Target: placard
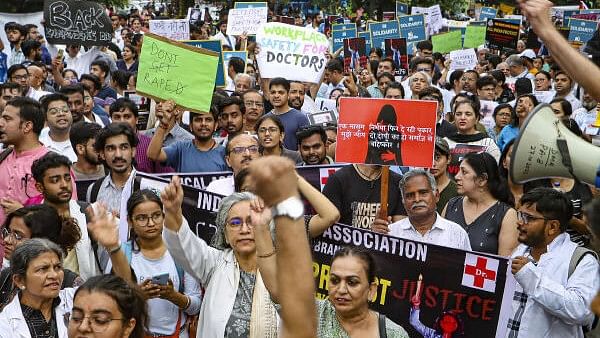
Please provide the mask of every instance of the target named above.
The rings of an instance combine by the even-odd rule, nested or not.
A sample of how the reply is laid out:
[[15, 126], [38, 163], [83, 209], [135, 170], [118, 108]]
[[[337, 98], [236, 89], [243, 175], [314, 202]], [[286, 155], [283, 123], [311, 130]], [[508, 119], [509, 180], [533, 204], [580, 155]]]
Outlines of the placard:
[[329, 111], [317, 112], [309, 114], [308, 113], [308, 118], [311, 125], [337, 124], [337, 117], [335, 112], [330, 110]]
[[396, 39], [385, 39], [385, 52], [386, 58], [389, 58], [393, 60], [396, 66], [396, 75], [404, 76], [408, 74], [408, 65], [407, 44], [405, 38], [398, 38]]
[[322, 112], [325, 111], [333, 111], [337, 114], [338, 113], [336, 100], [326, 98], [322, 98], [318, 97], [315, 100], [315, 106], [318, 110]]
[[481, 10], [479, 17], [479, 20], [483, 21], [487, 21], [488, 19], [492, 19], [496, 18], [497, 14], [497, 9], [490, 7], [482, 7]]
[[498, 104], [497, 102], [488, 100], [480, 100], [480, 121], [486, 129], [490, 129], [496, 126], [495, 121], [493, 113]]
[[354, 24], [334, 24], [332, 31], [332, 53], [334, 53], [343, 47], [343, 40], [350, 38], [355, 38], [357, 34], [356, 25]]
[[598, 27], [598, 22], [594, 21], [575, 19], [570, 19], [568, 27], [570, 28], [569, 36], [568, 40], [583, 43], [585, 43], [591, 39], [594, 33]]
[[396, 18], [396, 13], [393, 11], [387, 11], [382, 13], [382, 19], [384, 22], [387, 21], [395, 20]]
[[267, 2], [251, 2], [235, 1], [234, 4], [234, 8], [238, 9], [247, 8], [255, 8], [268, 7], [268, 6]]
[[113, 30], [111, 21], [102, 5], [96, 2], [90, 1], [50, 0], [45, 0], [44, 5], [45, 37], [48, 43], [55, 44], [74, 44], [87, 46], [106, 45], [110, 44], [112, 40]]
[[226, 34], [235, 36], [244, 34], [251, 35], [255, 35], [260, 25], [267, 22], [268, 11], [268, 7], [256, 7], [254, 8], [235, 8], [229, 10], [227, 29]]
[[358, 32], [358, 37], [365, 39], [365, 44], [367, 51], [371, 52], [372, 46], [371, 35], [369, 31], [365, 31], [361, 32]]
[[408, 4], [397, 1], [396, 2], [396, 11], [397, 17], [401, 16], [406, 15], [409, 13], [409, 6]]
[[487, 148], [486, 146], [465, 144], [459, 143], [454, 146], [450, 151], [451, 155], [451, 162], [448, 166], [448, 171], [449, 175], [453, 180], [455, 175], [459, 172], [460, 164], [466, 155], [470, 153], [476, 153], [485, 152]]
[[336, 152], [336, 161], [340, 162], [425, 167], [432, 167], [437, 113], [437, 101], [404, 100], [342, 97], [340, 101], [340, 108]]
[[327, 62], [325, 53], [329, 48], [329, 41], [326, 36], [309, 28], [295, 26], [272, 22], [261, 25], [257, 33], [256, 40], [260, 47], [260, 53], [256, 55], [262, 79], [281, 77], [291, 80], [319, 83]]
[[218, 63], [217, 72], [215, 76], [215, 87], [226, 87], [226, 72], [224, 72], [224, 66], [222, 52], [222, 44], [220, 40], [190, 40], [188, 41], [184, 41], [185, 44], [192, 46], [209, 50], [214, 52], [218, 54], [219, 58]]
[[376, 47], [383, 49], [385, 46], [385, 39], [393, 38], [397, 38], [401, 37], [400, 34], [398, 23], [397, 21], [390, 21], [386, 22], [369, 22], [369, 29], [371, 36], [371, 40], [372, 48]]
[[487, 24], [485, 40], [486, 39], [487, 47], [497, 49], [507, 48], [512, 49], [516, 49], [517, 44], [519, 37], [520, 24], [511, 23], [498, 19], [490, 19]]
[[400, 17], [398, 21], [400, 26], [401, 37], [406, 38], [407, 42], [407, 51], [409, 55], [415, 55], [416, 51], [415, 44], [420, 41], [426, 40], [425, 22], [425, 18], [423, 14], [404, 16]]
[[464, 37], [463, 48], [476, 48], [485, 43], [486, 30], [486, 26], [478, 26], [470, 25], [466, 27]]
[[500, 3], [499, 8], [500, 11], [506, 15], [511, 15], [514, 13], [515, 7], [507, 4], [505, 3]]
[[468, 49], [452, 51], [450, 52], [449, 57], [451, 61], [450, 66], [450, 70], [456, 70], [458, 69], [463, 70], [474, 69], [478, 62], [476, 53], [475, 53], [474, 49], [470, 48]]
[[433, 52], [438, 52], [444, 54], [454, 50], [458, 50], [462, 49], [462, 35], [460, 30], [456, 30], [446, 33], [439, 34], [431, 36], [431, 40], [433, 45]]
[[169, 39], [178, 41], [185, 40], [189, 40], [189, 24], [188, 20], [184, 19], [171, 19], [167, 20], [149, 20], [149, 30], [150, 32], [164, 37]]
[[173, 41], [151, 33], [145, 33], [144, 41], [140, 55], [136, 88], [137, 92], [145, 96], [160, 100], [172, 99], [180, 106], [187, 110], [202, 113], [209, 112], [218, 64], [219, 57], [217, 53]]
[[351, 38], [349, 39], [344, 39], [344, 56], [343, 60], [344, 64], [344, 72], [349, 72], [350, 70], [361, 69], [367, 69], [368, 58], [366, 52], [365, 40], [361, 38]]
[[438, 4], [428, 7], [427, 23], [428, 23], [427, 27], [427, 34], [430, 36], [438, 33], [442, 29], [443, 25], [443, 18], [439, 4]]

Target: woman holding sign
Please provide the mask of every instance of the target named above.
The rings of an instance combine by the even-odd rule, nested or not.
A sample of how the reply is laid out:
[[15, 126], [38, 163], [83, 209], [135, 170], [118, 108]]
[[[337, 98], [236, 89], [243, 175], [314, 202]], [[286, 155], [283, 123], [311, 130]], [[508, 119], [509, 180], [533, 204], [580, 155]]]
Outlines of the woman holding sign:
[[135, 73], [138, 71], [138, 53], [136, 48], [129, 44], [126, 44], [123, 49], [122, 60], [118, 60], [116, 63], [118, 69], [121, 70], [130, 72]]

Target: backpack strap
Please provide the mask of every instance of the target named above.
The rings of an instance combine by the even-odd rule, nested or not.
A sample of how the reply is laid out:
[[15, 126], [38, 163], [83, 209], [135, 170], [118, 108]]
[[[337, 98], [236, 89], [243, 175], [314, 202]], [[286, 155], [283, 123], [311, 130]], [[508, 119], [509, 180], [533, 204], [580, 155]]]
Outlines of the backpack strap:
[[0, 152], [0, 163], [4, 161], [13, 150], [13, 148], [11, 147], [9, 147]]
[[380, 313], [379, 312], [378, 321], [379, 337], [382, 338], [387, 338], [386, 321], [386, 317], [384, 314]]
[[574, 272], [577, 266], [584, 257], [585, 256], [589, 254], [593, 255], [596, 259], [599, 259], [595, 251], [586, 248], [578, 246], [573, 253], [569, 263], [568, 276], [569, 279]]
[[88, 190], [88, 193], [86, 197], [87, 202], [92, 203], [96, 202], [99, 191], [103, 182], [106, 177], [102, 177], [95, 181]]

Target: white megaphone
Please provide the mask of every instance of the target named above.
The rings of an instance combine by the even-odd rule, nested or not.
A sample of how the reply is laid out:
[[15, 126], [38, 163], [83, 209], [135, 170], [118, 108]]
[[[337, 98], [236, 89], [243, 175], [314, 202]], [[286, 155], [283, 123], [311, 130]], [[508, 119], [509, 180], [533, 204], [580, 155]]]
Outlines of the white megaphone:
[[526, 119], [518, 137], [513, 147], [510, 165], [510, 173], [512, 181], [519, 184], [532, 180], [540, 178], [560, 177], [575, 178], [583, 182], [600, 187], [600, 148], [585, 141], [570, 131], [554, 113], [549, 104], [541, 104], [534, 109]]

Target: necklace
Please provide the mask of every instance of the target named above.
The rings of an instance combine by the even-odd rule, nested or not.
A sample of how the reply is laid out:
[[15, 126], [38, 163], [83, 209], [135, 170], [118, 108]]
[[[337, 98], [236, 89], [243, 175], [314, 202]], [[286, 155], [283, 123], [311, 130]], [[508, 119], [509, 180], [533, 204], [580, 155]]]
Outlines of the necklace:
[[380, 178], [381, 174], [381, 170], [377, 172], [373, 177], [372, 173], [371, 175], [368, 175], [361, 171], [357, 164], [353, 164], [353, 166], [361, 178], [362, 178], [367, 181], [374, 181]]

